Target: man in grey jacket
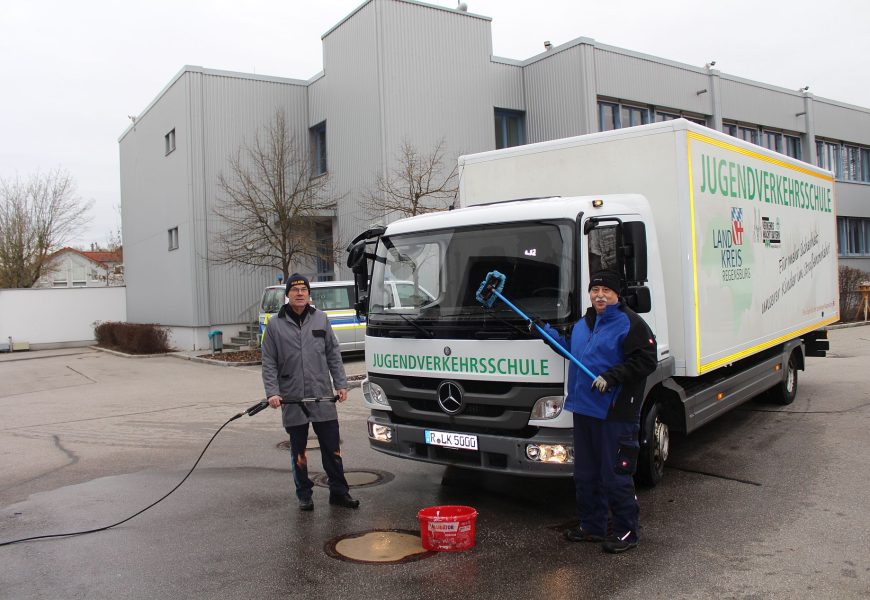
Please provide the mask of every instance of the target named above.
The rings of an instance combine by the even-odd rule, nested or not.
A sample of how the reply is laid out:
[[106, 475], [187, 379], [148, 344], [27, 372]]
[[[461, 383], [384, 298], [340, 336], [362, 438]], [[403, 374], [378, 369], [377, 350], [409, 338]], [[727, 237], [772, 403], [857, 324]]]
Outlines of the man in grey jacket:
[[262, 377], [269, 404], [274, 408], [282, 407], [282, 423], [289, 435], [293, 462], [292, 469], [300, 509], [306, 511], [313, 510], [312, 490], [313, 484], [308, 475], [306, 448], [310, 421], [318, 438], [323, 467], [328, 476], [330, 495], [329, 503], [349, 508], [358, 508], [359, 502], [350, 496], [341, 458], [339, 427], [335, 402], [328, 401], [300, 403], [303, 398], [330, 398], [334, 386], [339, 402], [347, 400], [347, 382], [338, 343], [325, 313], [310, 306], [310, 285], [307, 277], [294, 273], [287, 281], [285, 291], [288, 301], [268, 323], [262, 343]]

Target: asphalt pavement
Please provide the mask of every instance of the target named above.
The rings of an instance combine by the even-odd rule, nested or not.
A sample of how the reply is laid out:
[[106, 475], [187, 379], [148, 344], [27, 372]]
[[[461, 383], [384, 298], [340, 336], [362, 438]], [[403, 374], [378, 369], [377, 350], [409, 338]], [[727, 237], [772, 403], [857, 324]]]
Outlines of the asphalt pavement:
[[[100, 533], [0, 547], [0, 598], [441, 598], [870, 598], [870, 514], [867, 503], [870, 475], [865, 457], [870, 455], [870, 327], [831, 331], [832, 353], [827, 359], [808, 359], [796, 401], [786, 408], [752, 401], [687, 437], [675, 439], [665, 479], [657, 488], [640, 490], [642, 537], [637, 549], [618, 556], [603, 554], [597, 545], [565, 543], [559, 532], [575, 518], [571, 481], [488, 476], [384, 456], [369, 448], [359, 388], [339, 407], [345, 469], [379, 474], [383, 481], [351, 490], [363, 505], [356, 511], [328, 505], [328, 489], [315, 488], [315, 511], [306, 514], [296, 509], [284, 435], [277, 410], [230, 422], [216, 438], [189, 479], [167, 499], [121, 526]], [[163, 496], [184, 477], [209, 439], [228, 418], [263, 398], [258, 366], [228, 368], [165, 357], [134, 360], [84, 348], [0, 357], [0, 543], [17, 538], [95, 528], [122, 520]], [[476, 546], [466, 552], [433, 554], [417, 561], [388, 565], [347, 562], [333, 557], [330, 544], [343, 535], [375, 530], [419, 531], [417, 510], [443, 504], [471, 505], [478, 510]], [[360, 356], [347, 358], [348, 373], [363, 372]], [[320, 471], [316, 449], [309, 458], [312, 475]]]

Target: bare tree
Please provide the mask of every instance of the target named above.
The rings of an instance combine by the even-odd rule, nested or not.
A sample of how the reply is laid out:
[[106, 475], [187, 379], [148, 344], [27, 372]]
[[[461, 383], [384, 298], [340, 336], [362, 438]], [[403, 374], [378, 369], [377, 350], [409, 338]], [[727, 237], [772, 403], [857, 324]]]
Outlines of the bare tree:
[[30, 288], [43, 275], [51, 271], [51, 255], [65, 245], [89, 220], [88, 213], [92, 205], [91, 201], [83, 201], [76, 194], [74, 181], [69, 173], [60, 168], [45, 174], [36, 173], [24, 181], [17, 179], [9, 181], [0, 179], [0, 288]]
[[340, 245], [338, 241], [329, 246], [316, 236], [316, 226], [331, 216], [341, 198], [333, 194], [329, 173], [313, 174], [310, 154], [289, 130], [283, 111], [279, 110], [265, 127], [256, 134], [253, 144], [243, 144], [234, 157], [229, 159], [229, 174], [219, 174], [219, 185], [224, 195], [213, 212], [224, 220], [224, 228], [216, 234], [217, 249], [210, 257], [214, 263], [279, 268], [286, 278], [298, 264], [329, 256], [334, 259]]
[[458, 191], [456, 163], [449, 171], [445, 172], [444, 164], [444, 151], [445, 141], [442, 137], [427, 154], [422, 154], [407, 139], [403, 141], [393, 169], [386, 176], [379, 175], [374, 189], [369, 191], [360, 202], [363, 208], [373, 216], [394, 216], [407, 217], [446, 209], [455, 199]]

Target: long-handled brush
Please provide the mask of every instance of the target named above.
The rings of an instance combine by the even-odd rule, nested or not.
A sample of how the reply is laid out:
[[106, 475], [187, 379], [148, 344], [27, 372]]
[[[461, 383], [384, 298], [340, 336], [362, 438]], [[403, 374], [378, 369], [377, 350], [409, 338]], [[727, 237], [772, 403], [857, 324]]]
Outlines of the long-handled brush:
[[498, 271], [490, 271], [475, 294], [475, 299], [487, 308], [491, 308], [497, 299], [502, 300], [509, 308], [526, 321], [534, 325], [538, 333], [548, 345], [576, 365], [594, 381], [597, 377], [584, 365], [547, 332], [510, 301], [501, 293], [505, 286], [506, 276]]

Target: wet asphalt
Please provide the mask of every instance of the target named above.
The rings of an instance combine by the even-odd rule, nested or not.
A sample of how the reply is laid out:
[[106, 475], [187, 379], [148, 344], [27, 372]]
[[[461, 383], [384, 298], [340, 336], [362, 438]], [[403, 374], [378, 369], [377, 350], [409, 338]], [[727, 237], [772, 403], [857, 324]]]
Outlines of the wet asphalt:
[[[190, 478], [164, 501], [117, 528], [82, 536], [34, 541], [0, 548], [0, 598], [481, 598], [870, 598], [870, 467], [870, 327], [832, 330], [832, 353], [827, 359], [808, 359], [808, 371], [800, 373], [798, 398], [788, 408], [752, 401], [687, 437], [675, 439], [665, 479], [657, 488], [640, 490], [642, 536], [639, 548], [618, 556], [603, 554], [597, 545], [565, 543], [559, 532], [575, 518], [571, 481], [490, 476], [388, 457], [369, 449], [359, 387], [340, 408], [345, 469], [381, 473], [385, 482], [352, 490], [363, 505], [356, 511], [328, 505], [328, 489], [317, 486], [313, 513], [296, 509], [284, 436], [277, 410], [233, 421], [218, 435]], [[169, 358], [129, 359], [87, 349], [0, 356], [0, 542], [22, 537], [97, 528], [124, 519], [163, 496], [184, 477], [211, 436], [227, 419], [262, 398], [259, 367], [222, 367]], [[417, 510], [441, 504], [471, 505], [478, 510], [476, 547], [462, 553], [440, 553], [406, 564], [361, 564], [335, 559], [327, 550], [338, 537], [373, 530], [419, 531]], [[349, 374], [363, 372], [360, 356], [346, 359]], [[309, 452], [312, 475], [321, 471], [317, 449]]]

